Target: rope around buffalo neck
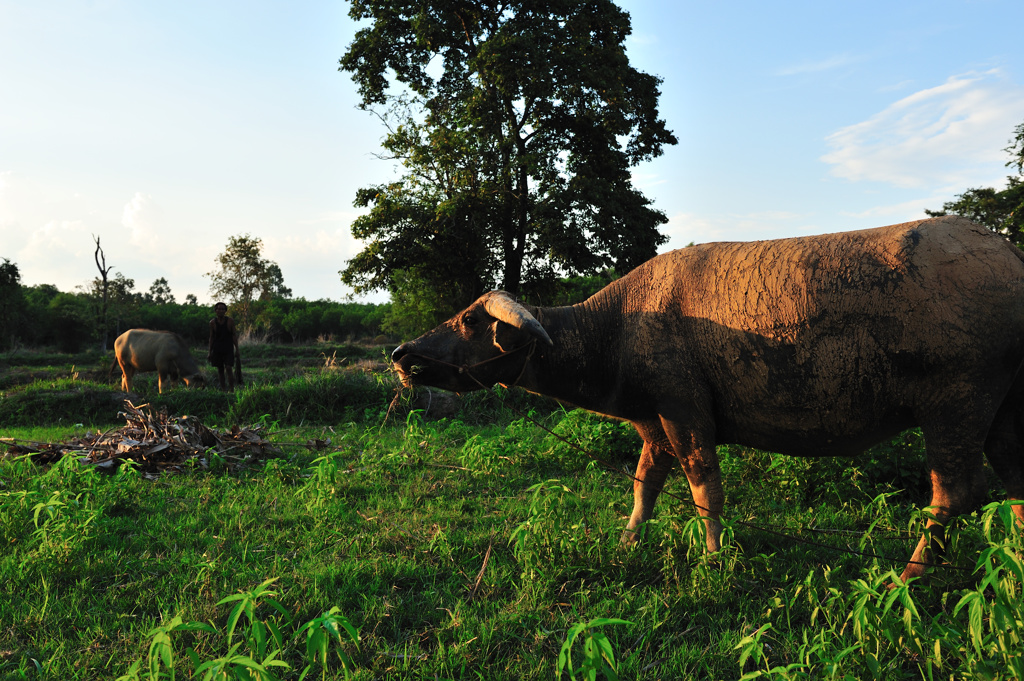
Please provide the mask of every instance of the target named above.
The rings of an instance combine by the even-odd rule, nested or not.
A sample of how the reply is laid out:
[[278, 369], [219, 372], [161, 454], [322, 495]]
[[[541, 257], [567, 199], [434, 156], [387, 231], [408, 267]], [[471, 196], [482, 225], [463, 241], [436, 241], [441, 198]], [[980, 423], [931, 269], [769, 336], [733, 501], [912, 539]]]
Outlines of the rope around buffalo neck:
[[494, 387], [486, 385], [473, 375], [472, 370], [484, 365], [512, 355], [524, 349], [529, 350], [514, 381], [505, 385], [509, 388], [517, 387], [530, 360], [533, 356], [538, 342], [534, 338], [531, 342], [509, 351], [503, 351], [495, 356], [470, 365], [457, 365], [435, 358], [429, 357], [416, 353], [409, 353], [409, 356], [421, 359], [434, 364], [455, 369], [461, 375], [465, 375], [478, 385], [481, 389], [488, 390]]

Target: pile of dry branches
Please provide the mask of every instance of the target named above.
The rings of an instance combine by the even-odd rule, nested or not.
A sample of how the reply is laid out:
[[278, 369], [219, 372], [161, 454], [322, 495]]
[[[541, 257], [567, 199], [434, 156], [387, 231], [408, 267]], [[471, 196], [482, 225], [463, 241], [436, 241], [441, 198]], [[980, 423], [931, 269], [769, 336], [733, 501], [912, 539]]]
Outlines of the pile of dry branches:
[[241, 428], [234, 426], [230, 431], [218, 432], [207, 428], [195, 416], [169, 416], [165, 410], [155, 413], [145, 404], [137, 407], [125, 399], [125, 410], [119, 413], [128, 420], [125, 427], [100, 433], [87, 433], [66, 443], [44, 443], [1, 439], [7, 446], [6, 456], [28, 455], [37, 463], [50, 464], [66, 456], [75, 456], [85, 465], [94, 465], [100, 470], [113, 471], [125, 461], [132, 461], [146, 477], [154, 478], [161, 473], [181, 472], [186, 465], [208, 468], [215, 459], [229, 467], [237, 468], [257, 459], [280, 455], [280, 450], [261, 434], [262, 428]]

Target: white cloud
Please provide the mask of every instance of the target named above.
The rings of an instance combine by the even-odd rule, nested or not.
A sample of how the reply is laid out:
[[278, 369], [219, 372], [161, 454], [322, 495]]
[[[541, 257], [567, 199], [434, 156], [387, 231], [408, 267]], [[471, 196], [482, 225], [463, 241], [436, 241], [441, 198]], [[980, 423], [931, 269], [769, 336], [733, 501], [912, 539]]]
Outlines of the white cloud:
[[[181, 213], [167, 217], [159, 202], [152, 195], [137, 191], [122, 208], [121, 225], [128, 235], [120, 237], [117, 245], [123, 261], [118, 270], [135, 281], [137, 291], [146, 291], [154, 280], [161, 277], [166, 278], [177, 298], [182, 301], [187, 293], [195, 294], [200, 301], [206, 301], [209, 282], [202, 274], [216, 268], [215, 256], [222, 251], [226, 240], [222, 241], [216, 231], [210, 228], [210, 215]], [[109, 253], [116, 249], [108, 248]]]
[[820, 231], [817, 227], [804, 225], [805, 215], [787, 211], [760, 211], [755, 213], [706, 216], [684, 213], [679, 213], [669, 216], [669, 221], [662, 231], [670, 238], [658, 251], [662, 252], [683, 247], [691, 243], [782, 238], [812, 231]]
[[346, 261], [358, 253], [363, 246], [351, 236], [348, 221], [334, 229], [323, 229], [295, 231], [284, 237], [269, 237], [264, 239], [263, 256], [275, 262], [281, 267], [285, 285], [291, 288], [296, 296], [302, 296], [308, 299], [328, 298], [337, 300], [350, 293], [350, 289], [342, 285], [338, 271], [344, 268]]
[[117, 248], [107, 247], [108, 252], [119, 251], [123, 260], [118, 270], [135, 281], [135, 291], [145, 292], [156, 278], [165, 277], [177, 296], [183, 300], [186, 293], [195, 293], [203, 300], [202, 295], [208, 287], [208, 282], [202, 278], [200, 263], [213, 262], [215, 246], [200, 237], [201, 230], [194, 225], [168, 224], [160, 205], [149, 193], [136, 192], [121, 210], [121, 226], [128, 231], [126, 237], [118, 237]]
[[906, 89], [913, 85], [913, 80], [904, 80], [899, 82], [879, 88], [879, 92], [893, 92]]
[[8, 258], [18, 266], [23, 285], [53, 284], [63, 291], [70, 291], [97, 275], [93, 255], [95, 244], [92, 234], [99, 234], [96, 217], [92, 212], [93, 203], [87, 198], [66, 187], [53, 187], [16, 171], [0, 171], [0, 257]]
[[24, 230], [21, 226], [21, 204], [25, 203], [26, 190], [22, 178], [10, 171], [0, 172], [0, 243], [4, 249], [9, 249], [16, 244], [23, 244], [25, 240]]
[[343, 210], [330, 211], [315, 215], [309, 218], [298, 220], [298, 224], [304, 225], [308, 225], [328, 223], [335, 223], [345, 226], [346, 231], [351, 223], [359, 216], [367, 213], [369, 209], [365, 209], [361, 211]]
[[[962, 185], [929, 188], [928, 192], [922, 192], [912, 199], [902, 200], [896, 203], [873, 206], [863, 211], [839, 211], [838, 215], [855, 218], [872, 218], [879, 224], [892, 224], [927, 218], [925, 209], [936, 210], [941, 209], [944, 203], [954, 200], [956, 196], [964, 192], [968, 187]], [[1005, 176], [973, 183], [973, 187], [993, 187], [997, 189], [1003, 189], [1006, 185]]]
[[768, 210], [748, 214], [744, 216], [740, 216], [743, 221], [761, 223], [770, 223], [791, 222], [801, 217], [800, 213], [795, 213], [790, 211]]
[[[24, 244], [24, 232], [18, 221], [10, 199], [12, 179], [12, 173], [8, 172], [0, 172], [0, 244], [2, 249], [18, 249]], [[0, 257], [11, 257], [6, 253], [0, 253]]]
[[661, 253], [684, 247], [690, 243], [700, 243], [721, 240], [713, 235], [721, 233], [721, 229], [715, 225], [714, 221], [687, 213], [677, 213], [669, 216], [669, 220], [660, 230], [668, 237], [668, 241], [657, 250]]
[[51, 220], [38, 229], [32, 231], [29, 236], [28, 243], [20, 253], [30, 258], [48, 259], [59, 253], [67, 254], [73, 257], [81, 257], [91, 253], [95, 247], [95, 243], [90, 243], [92, 238], [84, 222], [77, 220]]
[[939, 185], [966, 188], [989, 178], [1006, 160], [1005, 148], [1014, 128], [1024, 117], [1024, 86], [1002, 80], [997, 69], [992, 71], [954, 76], [941, 85], [916, 92], [894, 103], [866, 121], [842, 128], [828, 137], [827, 142], [832, 150], [820, 159], [833, 166], [829, 174], [853, 181], [874, 181], [905, 188], [929, 188]]
[[300, 261], [304, 258], [318, 259], [324, 257], [339, 261], [354, 256], [362, 247], [360, 243], [353, 239], [347, 227], [332, 230], [318, 229], [312, 232], [293, 233], [284, 237], [269, 237], [264, 239], [265, 249], [264, 255], [273, 260], [288, 258]]
[[123, 226], [129, 230], [129, 242], [133, 248], [133, 255], [147, 259], [152, 259], [174, 250], [180, 250], [174, 248], [175, 240], [166, 240], [161, 212], [158, 206], [151, 196], [137, 191], [132, 198], [123, 208], [121, 222]]
[[855, 63], [863, 61], [866, 57], [862, 55], [852, 55], [848, 53], [844, 53], [812, 61], [807, 61], [780, 69], [776, 71], [776, 76], [789, 76], [800, 75], [810, 73], [819, 73], [832, 70]]
[[643, 33], [631, 33], [626, 39], [627, 48], [631, 46], [640, 46], [644, 47], [657, 45], [659, 42], [657, 35], [650, 32], [645, 32]]
[[15, 254], [24, 285], [52, 284], [62, 291], [71, 291], [77, 286], [85, 284], [98, 274], [94, 260], [95, 243], [88, 225], [80, 220], [52, 220], [29, 232], [23, 246]]
[[669, 183], [668, 179], [659, 173], [653, 172], [641, 172], [634, 168], [631, 172], [631, 181], [635, 188], [642, 192], [649, 192], [655, 187]]
[[877, 224], [894, 224], [928, 218], [925, 209], [939, 210], [944, 202], [950, 200], [950, 193], [933, 193], [930, 197], [913, 199], [890, 205], [874, 206], [863, 211], [857, 212], [840, 211], [839, 215], [858, 219], [867, 218], [876, 219]]
[[99, 276], [95, 260], [95, 237], [100, 237], [106, 266], [135, 281], [137, 291], [145, 291], [155, 278], [167, 277], [180, 300], [188, 292], [203, 293], [209, 284], [199, 276], [204, 264], [211, 263], [217, 248], [197, 233], [201, 229], [175, 224], [169, 227], [157, 202], [149, 195], [138, 192], [126, 203], [111, 196], [98, 197], [64, 186], [57, 186], [15, 173], [0, 173], [0, 257], [7, 257], [16, 263], [26, 285], [51, 284], [63, 291], [72, 291]]

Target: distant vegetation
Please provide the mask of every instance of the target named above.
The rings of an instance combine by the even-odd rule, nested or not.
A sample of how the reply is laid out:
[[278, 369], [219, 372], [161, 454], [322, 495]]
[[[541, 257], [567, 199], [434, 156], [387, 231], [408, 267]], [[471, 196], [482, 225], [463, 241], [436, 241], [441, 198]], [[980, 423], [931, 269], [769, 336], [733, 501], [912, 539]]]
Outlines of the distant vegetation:
[[[118, 274], [110, 280], [110, 291], [105, 312], [97, 288], [66, 293], [51, 285], [22, 286], [17, 264], [5, 258], [0, 264], [0, 352], [21, 348], [48, 349], [61, 353], [77, 353], [90, 349], [110, 349], [116, 336], [130, 328], [146, 328], [178, 332], [193, 346], [205, 346], [209, 332], [208, 324], [214, 313], [211, 306], [197, 304], [191, 295], [185, 303], [174, 302], [163, 279], [156, 280], [146, 294], [134, 291], [134, 281]], [[376, 339], [382, 334], [396, 341], [417, 336], [450, 316], [455, 310], [436, 308], [431, 293], [412, 286], [396, 303], [379, 304], [271, 297], [247, 303], [249, 323], [239, 320], [242, 337], [277, 343], [343, 342]], [[596, 275], [561, 278], [540, 287], [526, 301], [545, 306], [580, 303], [618, 276], [614, 270], [606, 270]], [[237, 314], [231, 306], [228, 315]]]
[[[0, 280], [0, 350], [9, 350], [15, 347], [50, 347], [65, 353], [78, 352], [90, 347], [100, 348], [105, 336], [109, 345], [119, 333], [132, 328], [148, 328], [173, 331], [182, 335], [193, 345], [206, 344], [209, 332], [208, 322], [214, 315], [211, 307], [189, 302], [184, 304], [154, 300], [151, 295], [133, 292], [133, 280], [124, 280], [132, 286], [123, 286], [110, 298], [105, 330], [97, 296], [89, 291], [63, 292], [51, 285], [24, 286], [8, 277], [7, 284]], [[304, 342], [322, 339], [351, 340], [374, 337], [382, 333], [382, 321], [391, 305], [317, 300], [274, 298], [252, 302], [251, 322], [244, 332], [265, 339], [286, 342]], [[16, 264], [6, 261], [7, 267], [17, 273]]]

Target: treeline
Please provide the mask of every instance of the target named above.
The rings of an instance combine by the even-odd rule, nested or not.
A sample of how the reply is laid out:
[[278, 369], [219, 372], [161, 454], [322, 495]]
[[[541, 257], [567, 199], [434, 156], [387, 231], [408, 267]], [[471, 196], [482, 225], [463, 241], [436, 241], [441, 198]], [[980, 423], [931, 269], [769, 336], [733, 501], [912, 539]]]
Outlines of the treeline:
[[[6, 258], [0, 260], [0, 352], [15, 347], [51, 347], [64, 352], [77, 352], [89, 347], [111, 349], [115, 338], [132, 327], [174, 331], [196, 346], [207, 342], [210, 320], [214, 315], [212, 306], [200, 305], [191, 294], [182, 305], [176, 302], [165, 280], [157, 279], [146, 293], [136, 292], [134, 281], [119, 274], [110, 279], [104, 295], [99, 278], [76, 292], [64, 292], [51, 285], [22, 286], [17, 265]], [[298, 299], [275, 295], [248, 301], [245, 305], [229, 303], [229, 311], [242, 334], [252, 334], [271, 342], [305, 342], [324, 337], [340, 341], [350, 341], [387, 335], [396, 340], [415, 337], [444, 320], [470, 300], [445, 300], [436, 290], [415, 279], [401, 280], [405, 285], [392, 287], [392, 303], [377, 304]], [[545, 306], [567, 305], [581, 302], [618, 276], [610, 268], [595, 275], [557, 279], [522, 296], [524, 302]]]
[[[5, 261], [0, 262], [0, 351], [20, 346], [37, 347], [53, 347], [63, 352], [77, 352], [90, 346], [110, 348], [117, 335], [131, 328], [148, 328], [175, 331], [193, 344], [200, 345], [206, 342], [209, 332], [208, 324], [214, 313], [211, 306], [199, 305], [192, 298], [184, 304], [154, 298], [146, 294], [136, 293], [108, 298], [105, 313], [103, 303], [98, 296], [85, 292], [63, 292], [51, 285], [21, 286], [15, 264]], [[248, 318], [240, 327], [242, 333], [251, 333], [275, 342], [303, 342], [331, 336], [336, 340], [354, 340], [376, 336], [382, 333], [381, 324], [391, 304], [340, 303], [328, 300], [315, 300], [275, 298], [251, 303]]]

